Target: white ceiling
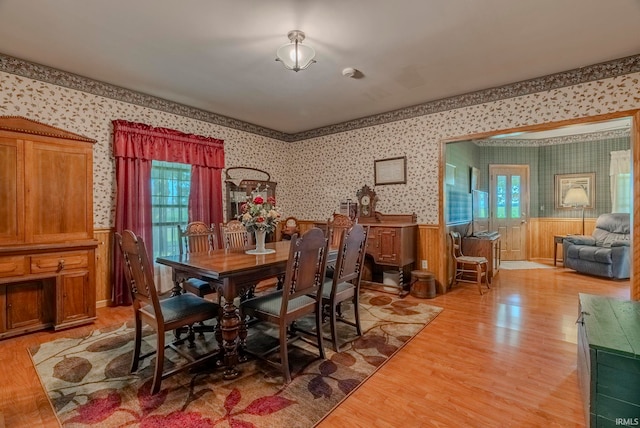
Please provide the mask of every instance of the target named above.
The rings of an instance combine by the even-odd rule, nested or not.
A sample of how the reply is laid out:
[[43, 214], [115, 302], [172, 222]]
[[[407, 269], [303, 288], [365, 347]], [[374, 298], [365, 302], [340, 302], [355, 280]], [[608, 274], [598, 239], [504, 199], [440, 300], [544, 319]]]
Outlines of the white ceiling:
[[[0, 53], [67, 71], [286, 133], [296, 133], [409, 106], [595, 64], [640, 53], [640, 0], [294, 0], [0, 0]], [[274, 60], [276, 48], [288, 42], [286, 33], [296, 28], [307, 33], [305, 42], [315, 48], [317, 63], [295, 74]], [[342, 69], [353, 66], [364, 74], [359, 80], [341, 76]]]

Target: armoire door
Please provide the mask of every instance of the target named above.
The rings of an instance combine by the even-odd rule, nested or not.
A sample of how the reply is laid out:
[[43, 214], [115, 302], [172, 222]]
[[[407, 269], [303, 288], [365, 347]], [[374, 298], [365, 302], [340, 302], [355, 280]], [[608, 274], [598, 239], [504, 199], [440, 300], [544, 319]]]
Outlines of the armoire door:
[[0, 245], [16, 244], [24, 242], [24, 228], [23, 224], [24, 216], [24, 205], [23, 182], [24, 177], [23, 162], [23, 151], [22, 144], [17, 139], [13, 139], [0, 137], [0, 202]]
[[92, 194], [93, 190], [92, 147], [82, 144], [45, 143], [37, 141], [26, 141], [25, 146], [25, 163], [29, 176], [25, 178], [27, 191], [26, 208], [27, 224], [26, 237], [28, 241], [36, 243], [71, 240], [92, 239], [93, 221], [93, 207]]

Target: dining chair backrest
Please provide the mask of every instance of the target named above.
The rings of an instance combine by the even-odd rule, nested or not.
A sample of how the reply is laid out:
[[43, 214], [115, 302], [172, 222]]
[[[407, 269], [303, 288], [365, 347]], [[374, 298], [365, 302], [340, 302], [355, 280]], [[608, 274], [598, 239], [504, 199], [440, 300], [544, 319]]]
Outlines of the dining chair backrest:
[[223, 248], [228, 249], [241, 249], [247, 247], [250, 242], [249, 234], [244, 225], [239, 220], [231, 220], [225, 225], [221, 224], [220, 227], [223, 245]]
[[161, 324], [164, 322], [154, 281], [153, 273], [143, 240], [140, 236], [136, 236], [131, 230], [126, 230], [121, 234], [115, 233], [117, 243], [118, 241], [124, 260], [124, 271], [126, 280], [129, 285], [131, 296], [133, 301], [134, 311], [138, 311], [142, 307], [149, 305], [153, 308], [157, 324]]
[[333, 283], [332, 294], [336, 294], [337, 284], [349, 282], [358, 288], [360, 282], [366, 249], [369, 226], [365, 226], [358, 224], [354, 224], [350, 229], [342, 231], [339, 244], [333, 279]]
[[334, 248], [338, 246], [340, 242], [341, 233], [346, 230], [352, 227], [354, 223], [351, 218], [347, 216], [342, 214], [334, 213], [327, 223], [328, 236], [330, 237], [330, 247]]
[[218, 249], [218, 240], [216, 230], [214, 224], [208, 225], [200, 221], [195, 221], [187, 224], [186, 228], [182, 230], [181, 226], [177, 225], [180, 241], [180, 254], [198, 252], [205, 252]]
[[288, 312], [288, 301], [292, 300], [298, 297], [308, 295], [316, 295], [320, 298], [319, 294], [323, 285], [326, 267], [328, 240], [322, 230], [314, 227], [310, 229], [301, 236], [296, 234], [292, 237], [289, 256], [283, 286], [283, 295], [281, 307], [281, 317], [285, 319]]

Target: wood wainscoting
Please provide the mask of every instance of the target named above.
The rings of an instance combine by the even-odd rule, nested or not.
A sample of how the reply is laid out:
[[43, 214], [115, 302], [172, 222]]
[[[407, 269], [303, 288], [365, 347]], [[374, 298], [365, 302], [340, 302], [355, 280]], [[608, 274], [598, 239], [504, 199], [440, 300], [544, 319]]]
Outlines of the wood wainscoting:
[[[559, 235], [578, 234], [582, 233], [582, 218], [529, 218], [527, 258], [532, 260], [541, 259], [553, 260], [554, 250], [554, 236]], [[585, 218], [585, 235], [591, 235], [595, 227], [596, 218]], [[562, 251], [558, 249], [559, 258], [561, 258]]]
[[445, 294], [448, 282], [448, 254], [444, 255], [439, 252], [444, 238], [439, 225], [418, 224], [418, 243], [416, 269], [421, 269], [423, 260], [427, 261], [427, 270], [434, 273], [437, 287], [439, 294]]
[[113, 245], [113, 229], [96, 229], [94, 232], [94, 237], [99, 243], [95, 253], [96, 261], [96, 307], [110, 306], [112, 301], [111, 298], [112, 287]]
[[[448, 248], [445, 235], [438, 224], [418, 224], [418, 235], [416, 269], [421, 269], [423, 259], [427, 261], [427, 270], [434, 273], [439, 294], [445, 294], [449, 278], [448, 266], [449, 252], [441, 254], [440, 248]], [[528, 241], [528, 258], [534, 260], [539, 259], [553, 260], [555, 235], [580, 234], [582, 229], [582, 220], [578, 218], [530, 218], [529, 222]], [[96, 303], [97, 307], [107, 306], [111, 305], [113, 249], [113, 229], [100, 229], [94, 231], [94, 237], [99, 243], [96, 253]], [[299, 220], [300, 234], [315, 226], [324, 226], [323, 221]], [[585, 218], [585, 234], [590, 235], [595, 226], [596, 218]], [[558, 254], [560, 259], [562, 252], [559, 248]]]

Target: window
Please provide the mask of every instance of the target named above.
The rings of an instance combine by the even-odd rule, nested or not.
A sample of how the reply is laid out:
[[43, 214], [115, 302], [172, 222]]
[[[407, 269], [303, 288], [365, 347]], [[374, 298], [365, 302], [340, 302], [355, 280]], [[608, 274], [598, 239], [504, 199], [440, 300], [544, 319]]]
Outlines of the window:
[[614, 205], [612, 208], [612, 212], [619, 213], [631, 213], [631, 178], [630, 173], [620, 173], [615, 176], [615, 183], [616, 189], [615, 194]]
[[151, 173], [152, 219], [153, 243], [153, 253], [155, 257], [177, 254], [179, 253], [179, 240], [177, 224], [186, 225], [188, 221], [188, 209], [191, 175], [191, 165], [159, 161], [153, 161]]
[[610, 153], [611, 158], [610, 169], [610, 188], [611, 194], [612, 212], [619, 213], [630, 213], [632, 204], [632, 193], [631, 172], [632, 168], [631, 155], [631, 150], [625, 150], [621, 151], [614, 151]]

